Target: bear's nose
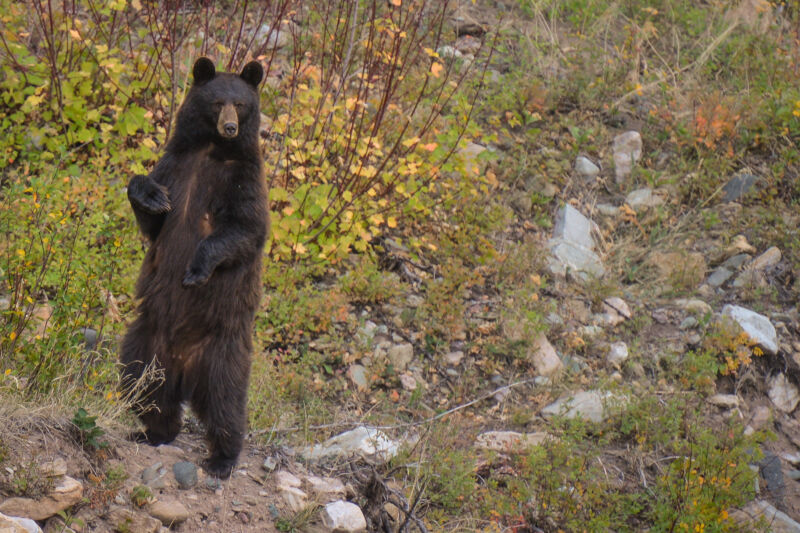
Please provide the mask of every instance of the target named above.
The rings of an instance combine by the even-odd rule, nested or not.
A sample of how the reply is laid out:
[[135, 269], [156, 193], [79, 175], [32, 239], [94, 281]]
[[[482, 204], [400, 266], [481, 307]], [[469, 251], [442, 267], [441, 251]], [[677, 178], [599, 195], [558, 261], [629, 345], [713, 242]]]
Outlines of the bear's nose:
[[235, 136], [237, 134], [237, 130], [238, 128], [236, 123], [232, 122], [229, 122], [224, 124], [224, 130], [225, 134], [231, 137]]

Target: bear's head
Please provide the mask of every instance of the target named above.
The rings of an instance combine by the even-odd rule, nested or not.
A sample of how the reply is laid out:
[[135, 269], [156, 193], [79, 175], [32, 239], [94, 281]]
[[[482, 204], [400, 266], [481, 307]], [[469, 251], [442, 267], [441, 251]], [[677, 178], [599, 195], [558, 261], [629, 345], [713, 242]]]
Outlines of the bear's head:
[[213, 63], [209, 58], [201, 57], [195, 63], [193, 69], [194, 81], [179, 111], [175, 136], [195, 145], [203, 141], [226, 145], [235, 144], [249, 144], [257, 142], [260, 119], [258, 85], [263, 77], [263, 69], [259, 62], [253, 61], [247, 64], [239, 74], [217, 72]]

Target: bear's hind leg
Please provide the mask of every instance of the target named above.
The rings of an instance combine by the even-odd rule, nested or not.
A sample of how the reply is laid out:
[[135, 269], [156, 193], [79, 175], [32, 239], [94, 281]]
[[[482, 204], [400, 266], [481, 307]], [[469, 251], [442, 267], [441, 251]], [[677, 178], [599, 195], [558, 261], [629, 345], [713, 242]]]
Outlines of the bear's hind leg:
[[249, 349], [240, 342], [228, 339], [219, 339], [207, 348], [202, 358], [202, 363], [197, 365], [197, 376], [191, 398], [192, 408], [205, 425], [210, 451], [202, 466], [210, 474], [223, 479], [228, 478], [236, 464], [242, 448], [247, 424], [247, 392], [250, 362]]

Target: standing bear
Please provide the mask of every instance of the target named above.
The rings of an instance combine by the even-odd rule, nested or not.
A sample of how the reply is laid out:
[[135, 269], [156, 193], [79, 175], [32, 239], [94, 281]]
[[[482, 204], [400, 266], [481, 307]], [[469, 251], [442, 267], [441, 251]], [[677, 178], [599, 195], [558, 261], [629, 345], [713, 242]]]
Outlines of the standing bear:
[[149, 175], [135, 175], [128, 184], [128, 197], [141, 230], [151, 243], [144, 259], [136, 287], [139, 313], [124, 337], [121, 353], [123, 390], [131, 391], [149, 365], [163, 373], [163, 379], [154, 380], [137, 393], [136, 413], [146, 428], [138, 437], [151, 445], [173, 442], [182, 427], [182, 403], [187, 401], [206, 427], [210, 453], [202, 465], [208, 473], [225, 479], [229, 476], [241, 450], [247, 422], [246, 405], [251, 360], [253, 323], [261, 292], [261, 258], [268, 230], [268, 200], [259, 142], [260, 113], [258, 87], [264, 72], [259, 62], [249, 62], [239, 74], [217, 73], [211, 59], [199, 58], [193, 66], [194, 82], [177, 114], [177, 122], [164, 154]]

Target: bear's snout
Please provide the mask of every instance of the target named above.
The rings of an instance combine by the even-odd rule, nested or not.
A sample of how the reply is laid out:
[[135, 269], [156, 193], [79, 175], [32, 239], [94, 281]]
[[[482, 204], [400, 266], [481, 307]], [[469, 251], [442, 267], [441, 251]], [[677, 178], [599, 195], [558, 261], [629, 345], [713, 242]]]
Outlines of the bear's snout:
[[230, 103], [224, 105], [220, 112], [217, 125], [218, 133], [224, 138], [231, 139], [236, 137], [238, 133], [238, 117], [235, 106]]

